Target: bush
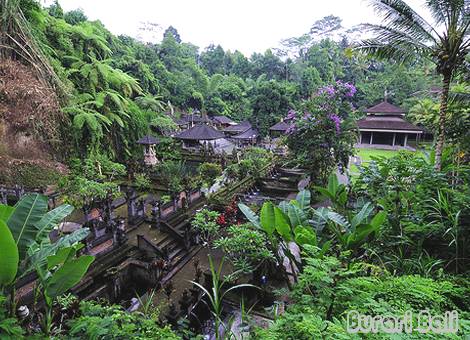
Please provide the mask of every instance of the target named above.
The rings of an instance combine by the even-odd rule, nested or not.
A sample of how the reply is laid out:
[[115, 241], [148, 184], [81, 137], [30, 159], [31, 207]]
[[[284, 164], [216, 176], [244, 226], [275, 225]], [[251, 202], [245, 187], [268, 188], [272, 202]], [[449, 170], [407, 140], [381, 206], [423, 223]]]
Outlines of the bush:
[[209, 242], [216, 237], [219, 231], [220, 227], [217, 221], [220, 215], [218, 212], [207, 209], [203, 209], [196, 213], [190, 225], [199, 232], [200, 232], [201, 236], [204, 241]]
[[354, 339], [355, 337], [347, 333], [343, 326], [338, 321], [332, 322], [323, 320], [320, 316], [316, 315], [315, 311], [307, 307], [294, 307], [280, 317], [267, 329], [256, 329], [254, 339], [265, 340], [291, 339], [300, 340], [323, 339]]
[[76, 319], [69, 321], [70, 330], [69, 339], [133, 339], [161, 339], [176, 340], [180, 338], [167, 326], [163, 327], [158, 326], [156, 321], [145, 317], [138, 313], [128, 313], [122, 307], [114, 305], [109, 306], [101, 305], [96, 302], [88, 301], [83, 301], [80, 306], [81, 316]]
[[201, 181], [206, 185], [210, 188], [214, 183], [217, 177], [221, 176], [222, 173], [222, 169], [220, 165], [215, 163], [206, 163], [208, 162], [201, 164], [198, 169], [199, 175], [201, 177]]
[[274, 256], [267, 246], [267, 241], [266, 234], [256, 229], [249, 224], [244, 224], [242, 225], [233, 225], [228, 228], [228, 235], [219, 239], [214, 242], [214, 246], [221, 249], [225, 253], [226, 253], [233, 264], [236, 270], [240, 270], [246, 273], [252, 272], [255, 268], [265, 261], [273, 261], [275, 260]]

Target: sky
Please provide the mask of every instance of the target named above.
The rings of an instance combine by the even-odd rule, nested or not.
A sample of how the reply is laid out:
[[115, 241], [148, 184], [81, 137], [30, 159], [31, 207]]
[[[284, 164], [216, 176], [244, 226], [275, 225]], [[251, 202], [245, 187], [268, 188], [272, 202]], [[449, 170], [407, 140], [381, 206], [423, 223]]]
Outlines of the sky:
[[[219, 0], [103, 0], [58, 0], [65, 12], [80, 7], [91, 20], [99, 19], [113, 34], [123, 34], [153, 42], [160, 41], [164, 30], [171, 25], [177, 29], [183, 41], [192, 43], [202, 48], [212, 44], [220, 44], [224, 49], [239, 50], [248, 56], [255, 52], [263, 52], [267, 49], [279, 46], [280, 40], [301, 35], [308, 32], [314, 22], [328, 15], [334, 15], [343, 18], [343, 26], [348, 27], [367, 22], [377, 23], [377, 19], [366, 0], [239, 0], [235, 1]], [[422, 7], [423, 0], [407, 0], [418, 12]], [[52, 0], [43, 0], [44, 5], [50, 4]], [[143, 29], [153, 27], [153, 31]]]

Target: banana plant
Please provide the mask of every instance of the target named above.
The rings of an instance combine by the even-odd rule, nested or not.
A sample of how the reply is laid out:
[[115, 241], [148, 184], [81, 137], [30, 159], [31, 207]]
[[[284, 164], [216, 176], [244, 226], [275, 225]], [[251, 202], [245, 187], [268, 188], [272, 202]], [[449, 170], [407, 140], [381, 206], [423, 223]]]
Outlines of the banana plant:
[[13, 313], [15, 309], [14, 289], [15, 281], [34, 270], [38, 271], [45, 267], [49, 256], [56, 254], [61, 248], [68, 247], [84, 239], [89, 233], [88, 229], [83, 228], [61, 238], [53, 244], [50, 240], [49, 234], [56, 225], [72, 212], [73, 207], [69, 205], [62, 205], [48, 212], [47, 197], [39, 194], [25, 195], [14, 207], [0, 204], [0, 248], [2, 252], [0, 259], [0, 289], [10, 295], [10, 312]]
[[[297, 195], [296, 199], [289, 202], [285, 201], [276, 206], [271, 201], [266, 201], [262, 206], [259, 217], [249, 207], [243, 204], [239, 204], [239, 208], [249, 221], [256, 227], [264, 231], [267, 235], [272, 247], [272, 250], [276, 257], [279, 263], [283, 263], [280, 253], [289, 259], [292, 268], [296, 267], [300, 271], [302, 271], [302, 262], [298, 260], [293, 253], [289, 245], [292, 241], [299, 247], [306, 245], [319, 246], [316, 231], [312, 225], [312, 221], [309, 217], [313, 211], [310, 206], [310, 202], [311, 196], [309, 191], [303, 190]], [[321, 254], [323, 254], [329, 249], [330, 243], [325, 243], [322, 247]], [[296, 274], [294, 269], [292, 273], [296, 280]], [[287, 274], [285, 272], [286, 282], [288, 282]]]
[[8, 286], [13, 282], [17, 274], [19, 262], [19, 256], [18, 249], [12, 234], [4, 221], [0, 219], [0, 247], [2, 254], [0, 257], [0, 287]]
[[46, 311], [42, 320], [42, 327], [45, 334], [49, 334], [52, 326], [52, 318], [53, 304], [56, 299], [80, 282], [88, 270], [89, 267], [94, 260], [94, 256], [86, 255], [78, 257], [76, 255], [77, 251], [83, 247], [83, 243], [72, 246], [59, 249], [55, 254], [47, 257], [47, 264], [44, 268], [38, 265], [37, 270], [39, 284], [37, 286], [37, 292], [41, 292], [45, 303]]
[[351, 216], [344, 216], [330, 209], [317, 210], [317, 214], [324, 220], [343, 248], [349, 250], [355, 250], [360, 246], [366, 242], [369, 237], [377, 235], [386, 219], [387, 215], [385, 211], [380, 211], [371, 218], [374, 208], [369, 201], [361, 209], [359, 212]]

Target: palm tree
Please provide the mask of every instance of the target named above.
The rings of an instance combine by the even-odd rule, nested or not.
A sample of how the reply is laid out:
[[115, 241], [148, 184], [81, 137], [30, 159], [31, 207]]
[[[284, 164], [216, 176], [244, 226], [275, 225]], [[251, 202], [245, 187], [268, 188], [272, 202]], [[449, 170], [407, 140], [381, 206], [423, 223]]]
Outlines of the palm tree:
[[470, 50], [470, 5], [468, 0], [426, 0], [425, 3], [432, 16], [434, 22], [430, 23], [414, 10], [403, 0], [369, 0], [378, 14], [382, 16], [383, 23], [379, 25], [367, 24], [366, 26], [376, 37], [360, 42], [357, 47], [375, 56], [381, 58], [393, 59], [401, 62], [415, 60], [417, 56], [431, 59], [436, 66], [437, 73], [442, 76], [442, 83], [443, 87], [440, 102], [438, 136], [436, 147], [435, 168], [440, 171], [441, 165], [441, 158], [445, 137], [446, 116], [450, 84], [453, 78], [461, 69]]

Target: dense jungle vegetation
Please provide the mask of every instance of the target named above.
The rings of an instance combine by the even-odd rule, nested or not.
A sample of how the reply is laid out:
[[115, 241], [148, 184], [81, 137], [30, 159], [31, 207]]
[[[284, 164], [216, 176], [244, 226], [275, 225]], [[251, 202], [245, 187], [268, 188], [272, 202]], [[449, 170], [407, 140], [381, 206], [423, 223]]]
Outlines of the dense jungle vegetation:
[[[430, 39], [434, 30], [401, 0], [374, 0], [385, 25], [373, 27], [374, 39], [358, 42], [356, 37], [364, 35], [367, 27], [344, 28], [339, 17], [329, 16], [315, 22], [305, 35], [283, 39], [281, 47], [248, 56], [216, 46], [201, 48], [183, 40], [175, 27], [167, 27], [161, 42], [144, 43], [131, 37], [113, 35], [100, 21], [90, 21], [80, 9], [64, 12], [57, 0], [48, 8], [33, 0], [0, 0], [0, 184], [38, 189], [53, 184], [58, 193], [58, 206], [50, 211], [48, 197], [37, 194], [24, 195], [15, 206], [0, 203], [0, 338], [129, 339], [204, 339], [185, 319], [172, 323], [166, 318], [171, 292], [156, 305], [151, 296], [133, 313], [104, 301], [79, 301], [70, 291], [97, 261], [84, 247], [90, 231], [84, 227], [51, 241], [50, 234], [75, 209], [87, 217], [92, 207], [126, 196], [119, 186], [131, 186], [141, 198], [160, 190], [159, 204], [176, 206], [181, 195], [204, 189], [208, 196], [207, 205], [192, 212], [189, 224], [204, 251], [223, 254], [219, 269], [209, 258], [210, 288], [196, 282], [189, 283], [204, 296], [214, 330], [205, 334], [214, 339], [234, 339], [233, 318], [227, 315], [226, 294], [239, 298], [240, 305], [228, 312], [240, 312], [239, 339], [464, 339], [470, 335], [470, 145], [469, 6], [467, 0], [427, 0], [434, 20], [454, 33], [439, 40], [450, 43], [420, 44], [420, 39]], [[178, 127], [173, 120], [183, 112], [199, 112], [250, 121], [266, 138], [270, 126], [284, 118], [291, 126], [281, 140], [284, 153], [277, 154], [268, 148], [248, 147], [233, 153], [231, 164], [204, 162], [191, 169], [184, 161], [180, 144], [168, 135]], [[392, 157], [376, 157], [357, 167], [357, 173], [342, 182], [336, 174], [348, 168], [357, 140], [357, 119], [363, 117], [365, 109], [385, 99], [408, 110], [406, 118], [435, 135], [433, 140], [418, 146], [418, 152], [400, 151]], [[271, 165], [303, 170], [311, 179], [307, 187], [285, 201], [247, 204], [211, 197], [209, 188], [226, 189], [247, 179], [265, 178]], [[435, 330], [424, 334], [348, 333], [347, 316], [351, 311], [369, 315], [403, 315], [410, 312], [413, 330], [422, 325], [418, 315], [423, 309], [436, 316], [454, 310], [459, 316], [458, 331], [442, 334]], [[151, 167], [142, 165], [142, 147], [134, 142], [148, 133], [160, 138], [156, 149], [160, 163]], [[19, 283], [36, 276], [30, 309], [16, 305]], [[264, 308], [248, 306], [240, 290], [253, 294]], [[223, 276], [222, 267], [233, 270]]]
[[[90, 22], [80, 10], [63, 13], [59, 3], [44, 9], [34, 1], [21, 0], [20, 5], [40, 48], [47, 57], [60, 81], [61, 92], [64, 96], [61, 101], [65, 121], [61, 132], [53, 126], [34, 126], [39, 138], [57, 148], [66, 144], [71, 155], [83, 155], [95, 152], [103, 152], [122, 161], [129, 157], [134, 141], [146, 132], [150, 124], [167, 127], [172, 125], [161, 113], [169, 109], [168, 104], [176, 109], [190, 111], [195, 109], [215, 115], [225, 115], [239, 121], [250, 119], [265, 135], [268, 128], [287, 115], [287, 110], [301, 108], [302, 104], [320, 86], [339, 80], [355, 84], [358, 92], [352, 104], [359, 109], [370, 106], [387, 97], [394, 103], [410, 108], [416, 104], [425, 105], [426, 114], [433, 115], [432, 106], [438, 99], [432, 97], [423, 103], [420, 98], [429, 98], [429, 90], [439, 84], [432, 65], [419, 59], [402, 65], [394, 62], [374, 60], [350, 48], [349, 33], [344, 33], [338, 42], [331, 38], [333, 34], [343, 32], [340, 18], [331, 16], [314, 23], [311, 30], [301, 37], [286, 39], [281, 52], [270, 50], [247, 57], [238, 51], [224, 50], [222, 46], [209, 46], [203, 49], [183, 41], [175, 28], [169, 27], [160, 43], [144, 44], [130, 37], [113, 35], [98, 21]], [[279, 58], [283, 54], [289, 54], [288, 58]]]

